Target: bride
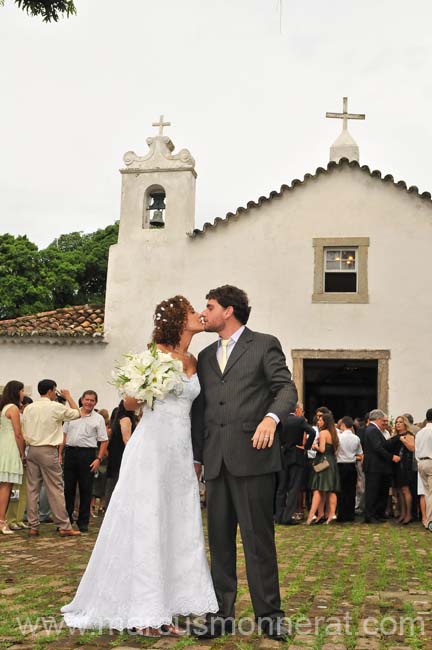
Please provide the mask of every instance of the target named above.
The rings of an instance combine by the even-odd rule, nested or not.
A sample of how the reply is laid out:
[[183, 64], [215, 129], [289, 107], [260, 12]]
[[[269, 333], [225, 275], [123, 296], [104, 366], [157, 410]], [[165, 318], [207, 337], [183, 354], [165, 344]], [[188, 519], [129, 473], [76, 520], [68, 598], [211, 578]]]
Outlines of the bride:
[[[112, 496], [92, 554], [73, 601], [61, 609], [67, 626], [83, 629], [135, 629], [144, 636], [177, 635], [182, 632], [173, 624], [173, 616], [216, 612], [218, 607], [205, 554], [198, 485], [193, 463], [190, 426], [190, 408], [200, 389], [196, 371], [196, 360], [187, 350], [193, 335], [204, 330], [200, 318], [186, 298], [177, 296], [159, 304], [155, 310], [153, 339], [160, 349], [183, 362], [183, 390], [179, 398], [169, 393], [164, 401], [156, 400], [153, 410], [145, 406], [142, 418], [125, 448], [118, 482]], [[129, 411], [138, 407], [137, 401], [127, 397], [124, 404]]]

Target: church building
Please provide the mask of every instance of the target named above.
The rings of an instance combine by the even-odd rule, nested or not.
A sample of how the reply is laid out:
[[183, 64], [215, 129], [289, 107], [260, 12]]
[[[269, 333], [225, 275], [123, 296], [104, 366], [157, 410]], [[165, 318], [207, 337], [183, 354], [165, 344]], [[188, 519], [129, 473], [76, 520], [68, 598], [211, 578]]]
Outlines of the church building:
[[[377, 406], [394, 416], [410, 411], [418, 422], [432, 403], [429, 380], [432, 375], [431, 334], [432, 312], [432, 196], [359, 163], [359, 149], [347, 130], [348, 119], [361, 119], [365, 116], [349, 114], [345, 99], [343, 112], [327, 115], [343, 119], [342, 133], [331, 148], [330, 162], [324, 167], [251, 202], [200, 228], [195, 227], [195, 160], [186, 148], [175, 154], [172, 140], [162, 132], [168, 124], [158, 121], [159, 133], [147, 139], [149, 151], [142, 157], [131, 151], [125, 154], [122, 178], [119, 242], [110, 249], [105, 307], [90, 305], [69, 308], [0, 322], [0, 386], [12, 379], [22, 380], [32, 398], [37, 397], [37, 381], [51, 377], [78, 397], [84, 389], [95, 389], [100, 394], [99, 407], [113, 408], [119, 398], [109, 382], [111, 370], [124, 352], [143, 350], [153, 330], [153, 309], [160, 300], [181, 293], [199, 310], [204, 307], [207, 290], [229, 282], [247, 291], [252, 307], [249, 328], [277, 335], [282, 344], [299, 393], [309, 416], [317, 406], [328, 405], [338, 418], [347, 414], [357, 416]], [[195, 337], [193, 353], [212, 342], [216, 335], [203, 333]]]

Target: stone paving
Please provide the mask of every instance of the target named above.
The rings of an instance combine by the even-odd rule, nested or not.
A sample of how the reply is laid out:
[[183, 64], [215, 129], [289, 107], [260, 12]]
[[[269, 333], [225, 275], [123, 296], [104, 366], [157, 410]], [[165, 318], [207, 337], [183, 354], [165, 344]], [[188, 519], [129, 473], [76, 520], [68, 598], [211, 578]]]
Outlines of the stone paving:
[[121, 650], [146, 647], [158, 650], [180, 650], [192, 645], [194, 650], [226, 649], [233, 650], [273, 650], [277, 648], [299, 650], [432, 650], [432, 536], [417, 523], [407, 526], [398, 526], [392, 522], [379, 525], [349, 525], [277, 527], [276, 533], [283, 604], [292, 632], [291, 640], [285, 644], [269, 640], [256, 632], [249, 633], [253, 615], [245, 575], [244, 560], [239, 539], [239, 579], [237, 611], [244, 633], [211, 641], [198, 641], [191, 637], [148, 639], [126, 634], [70, 631], [61, 626], [60, 606], [71, 600], [94, 544], [98, 527], [97, 522], [88, 534], [76, 539], [59, 539], [52, 524], [43, 524], [40, 538], [29, 539], [24, 531], [10, 536], [0, 536], [0, 650], [94, 650], [114, 648]]

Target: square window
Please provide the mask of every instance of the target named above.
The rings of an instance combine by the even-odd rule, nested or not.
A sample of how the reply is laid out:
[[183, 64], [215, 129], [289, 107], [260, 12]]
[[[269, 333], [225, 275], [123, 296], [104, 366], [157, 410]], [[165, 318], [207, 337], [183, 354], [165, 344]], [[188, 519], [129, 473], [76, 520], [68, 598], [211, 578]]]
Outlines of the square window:
[[357, 237], [349, 238], [342, 237], [338, 238], [321, 238], [312, 240], [315, 252], [314, 291], [312, 298], [312, 302], [334, 302], [338, 303], [351, 302], [368, 303], [367, 261], [369, 238], [365, 237]]

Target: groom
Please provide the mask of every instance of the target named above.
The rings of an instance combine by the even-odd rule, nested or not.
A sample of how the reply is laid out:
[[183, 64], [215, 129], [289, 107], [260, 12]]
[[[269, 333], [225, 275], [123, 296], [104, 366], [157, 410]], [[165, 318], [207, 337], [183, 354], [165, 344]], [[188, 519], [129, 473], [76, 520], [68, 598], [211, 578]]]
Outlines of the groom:
[[264, 633], [277, 640], [286, 640], [288, 631], [283, 622], [284, 613], [281, 609], [276, 552], [274, 537], [273, 510], [276, 473], [282, 468], [278, 430], [296, 404], [297, 392], [279, 342], [274, 336], [250, 331], [246, 326], [251, 310], [246, 293], [230, 284], [209, 291], [207, 295], [207, 305], [202, 314], [206, 331], [218, 333], [219, 339], [201, 352], [198, 357], [198, 374], [202, 390], [192, 407], [192, 438], [197, 474], [204, 463], [208, 506], [208, 528], [212, 576], [219, 607], [218, 615], [207, 615], [207, 625], [195, 632], [202, 638], [213, 638], [232, 631], [237, 587], [236, 564], [236, 533], [239, 524], [244, 550], [248, 582], [256, 620]]

